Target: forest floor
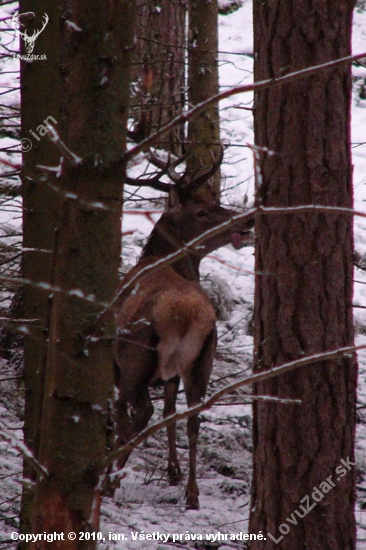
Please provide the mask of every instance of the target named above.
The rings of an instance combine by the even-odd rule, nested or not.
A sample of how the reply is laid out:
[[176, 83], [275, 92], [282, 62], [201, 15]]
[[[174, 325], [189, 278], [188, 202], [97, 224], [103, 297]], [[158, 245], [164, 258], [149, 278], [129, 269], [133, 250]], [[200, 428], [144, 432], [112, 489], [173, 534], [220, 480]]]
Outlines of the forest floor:
[[[166, 477], [167, 441], [165, 431], [145, 441], [130, 457], [121, 484], [114, 497], [103, 499], [101, 529], [105, 542], [100, 547], [131, 550], [137, 549], [166, 550], [170, 548], [245, 549], [245, 540], [230, 540], [230, 535], [247, 534], [250, 496], [252, 448], [250, 391], [246, 388], [233, 394], [202, 415], [198, 449], [198, 483], [200, 490], [200, 511], [185, 511], [184, 482], [176, 487], [169, 487]], [[202, 263], [201, 276], [205, 286], [213, 287], [222, 319], [218, 322], [219, 341], [208, 395], [233, 381], [250, 374], [253, 342], [251, 334], [254, 286], [254, 249], [250, 246], [237, 251], [229, 246], [216, 252]], [[224, 184], [223, 203], [229, 205], [242, 205], [253, 198], [253, 159], [247, 143], [253, 143], [252, 94], [232, 96], [220, 105], [222, 138], [228, 146], [222, 171]], [[222, 90], [235, 85], [252, 82], [252, 39], [251, 0], [244, 0], [242, 7], [232, 14], [220, 17], [220, 82]], [[3, 441], [0, 445], [0, 548], [14, 549], [17, 544], [10, 539], [11, 532], [17, 532], [22, 478], [22, 461], [14, 446]], [[366, 67], [354, 65], [353, 70], [352, 129], [355, 199], [355, 209], [365, 212], [366, 188], [366, 99], [362, 99], [366, 78]], [[358, 480], [356, 516], [358, 527], [358, 550], [366, 550], [366, 351], [359, 354], [358, 420], [356, 449]], [[125, 265], [134, 265], [152, 225], [142, 213], [152, 205], [133, 190], [127, 188], [123, 230], [127, 232], [123, 244], [123, 260]], [[21, 440], [22, 434], [22, 408], [23, 388], [19, 387], [17, 366], [1, 362], [0, 429]], [[353, 41], [354, 53], [366, 51], [366, 8], [355, 9]], [[355, 217], [355, 247], [366, 267], [366, 220]], [[188, 465], [188, 445], [184, 423], [179, 423], [177, 430], [178, 452], [186, 481]], [[354, 305], [366, 306], [366, 270], [356, 267]], [[355, 308], [356, 343], [366, 344], [366, 309]], [[162, 402], [159, 388], [154, 391], [155, 420], [161, 418]], [[16, 215], [0, 214], [2, 222], [19, 225]], [[186, 404], [182, 390], [178, 397], [178, 410], [183, 410]], [[7, 86], [12, 82], [9, 76], [0, 78], [0, 85]], [[142, 216], [129, 215], [128, 211], [140, 208]], [[142, 166], [134, 166], [132, 173], [137, 176]], [[206, 537], [217, 534], [221, 537], [214, 542]], [[150, 534], [153, 538], [149, 540], [138, 538]], [[144, 192], [144, 198], [157, 195]], [[193, 536], [201, 536], [203, 540], [194, 541]], [[19, 97], [11, 99], [19, 105]]]

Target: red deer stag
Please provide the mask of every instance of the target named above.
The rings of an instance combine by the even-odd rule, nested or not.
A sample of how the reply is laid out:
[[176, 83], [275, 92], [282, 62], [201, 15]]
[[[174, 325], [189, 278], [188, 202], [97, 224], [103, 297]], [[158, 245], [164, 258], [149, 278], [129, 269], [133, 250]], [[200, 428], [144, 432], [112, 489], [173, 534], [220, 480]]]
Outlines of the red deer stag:
[[[115, 346], [116, 376], [118, 380], [119, 395], [116, 414], [117, 444], [124, 444], [146, 427], [154, 411], [149, 394], [149, 385], [158, 380], [165, 381], [164, 394], [164, 417], [175, 412], [175, 403], [180, 381], [182, 378], [188, 407], [194, 406], [203, 400], [210, 377], [216, 344], [216, 316], [209, 297], [199, 284], [199, 265], [203, 257], [216, 249], [230, 243], [239, 249], [253, 226], [253, 220], [247, 220], [228, 226], [219, 233], [209, 237], [195, 250], [185, 248], [186, 243], [228, 220], [237, 212], [222, 207], [215, 203], [194, 196], [193, 192], [207, 180], [218, 168], [222, 159], [222, 153], [220, 158], [206, 174], [190, 181], [186, 173], [178, 177], [174, 169], [178, 162], [164, 167], [155, 156], [153, 160], [177, 185], [163, 184], [155, 177], [152, 185], [160, 190], [170, 188], [169, 204], [150, 235], [137, 264], [122, 281], [116, 303], [116, 318], [118, 337]], [[198, 509], [199, 505], [196, 477], [196, 456], [199, 420], [197, 415], [188, 418], [187, 428], [189, 443], [189, 476], [186, 491], [186, 509]], [[168, 475], [171, 484], [175, 485], [182, 478], [176, 450], [175, 425], [167, 427], [169, 444]], [[185, 250], [185, 255], [168, 264], [163, 262], [160, 268], [149, 271], [149, 266], [181, 249]], [[122, 468], [128, 457], [118, 463], [118, 468]], [[136, 183], [151, 185], [152, 179]], [[132, 419], [128, 413], [129, 405], [132, 411]]]

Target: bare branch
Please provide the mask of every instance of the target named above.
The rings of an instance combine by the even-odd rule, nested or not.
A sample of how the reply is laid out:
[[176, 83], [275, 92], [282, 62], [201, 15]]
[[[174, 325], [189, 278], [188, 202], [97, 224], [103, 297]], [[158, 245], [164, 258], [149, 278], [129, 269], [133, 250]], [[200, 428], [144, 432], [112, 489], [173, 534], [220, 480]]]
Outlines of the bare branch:
[[[201, 235], [190, 241], [182, 248], [177, 250], [169, 255], [154, 262], [144, 267], [133, 277], [126, 284], [121, 287], [120, 291], [115, 297], [108, 308], [113, 307], [123, 292], [133, 286], [140, 277], [162, 267], [162, 265], [167, 266], [175, 262], [190, 252], [195, 250], [205, 242], [209, 238], [222, 232], [229, 226], [240, 221], [244, 222], [254, 217], [255, 213], [259, 212], [270, 215], [305, 212], [343, 213], [362, 217], [366, 217], [366, 212], [356, 211], [351, 208], [317, 205], [302, 205], [291, 207], [265, 207], [259, 206], [255, 209], [251, 209], [244, 213], [239, 213], [235, 215], [229, 220], [205, 232]], [[106, 314], [105, 310], [101, 315]]]
[[30, 279], [10, 276], [0, 275], [0, 281], [22, 286], [28, 286], [33, 287], [46, 292], [55, 294], [62, 295], [74, 298], [99, 306], [100, 308], [104, 308], [109, 306], [108, 302], [98, 301], [94, 294], [88, 293], [83, 290], [79, 288], [75, 288], [67, 290], [62, 289], [61, 287], [44, 282], [36, 282]]
[[129, 185], [140, 187], [150, 187], [159, 191], [168, 193], [173, 186], [172, 184], [161, 182], [159, 178], [160, 178], [161, 174], [159, 174], [155, 177], [149, 178], [132, 178], [128, 176], [125, 177], [125, 183]]
[[150, 136], [128, 151], [124, 157], [127, 162], [139, 153], [151, 146], [159, 139], [171, 131], [176, 125], [187, 121], [213, 104], [226, 98], [236, 94], [265, 89], [280, 85], [313, 75], [322, 70], [336, 67], [343, 64], [349, 64], [355, 61], [366, 57], [366, 52], [346, 57], [290, 73], [282, 77], [264, 80], [248, 85], [238, 86], [214, 96], [203, 102], [199, 103], [194, 107], [176, 117], [170, 122], [164, 126], [158, 131]]
[[51, 140], [70, 163], [73, 166], [79, 166], [83, 159], [79, 157], [69, 149], [66, 145], [61, 139], [58, 133], [55, 128], [51, 124], [47, 124], [48, 131], [47, 136]]
[[[224, 231], [234, 223], [240, 221], [248, 221], [254, 217], [255, 209], [251, 209], [244, 214], [235, 215], [230, 219], [217, 226], [212, 229], [206, 231], [199, 236], [186, 243], [186, 245], [165, 257], [161, 258], [154, 262], [145, 266], [138, 271], [135, 276], [130, 279], [125, 285], [123, 285], [107, 309], [116, 304], [122, 293], [136, 283], [136, 281], [146, 274], [147, 275], [163, 266], [165, 267], [175, 262], [189, 253], [196, 250], [200, 246], [208, 239]], [[107, 310], [105, 310], [101, 315], [105, 314]]]
[[305, 212], [328, 213], [339, 213], [348, 214], [361, 217], [366, 217], [366, 212], [357, 211], [349, 207], [328, 206], [324, 205], [318, 205], [310, 204], [308, 205], [291, 206], [283, 207], [264, 207], [259, 205], [256, 210], [264, 214], [270, 215], [283, 214], [300, 213]]
[[11, 433], [2, 429], [0, 431], [0, 437], [8, 443], [9, 443], [12, 448], [19, 452], [32, 468], [43, 478], [48, 475], [47, 469], [36, 460], [31, 450], [21, 441], [17, 438]]
[[350, 346], [326, 352], [314, 354], [259, 372], [238, 381], [216, 392], [206, 401], [193, 407], [186, 409], [184, 412], [171, 415], [147, 428], [142, 431], [128, 443], [108, 456], [105, 463], [106, 468], [118, 459], [122, 459], [129, 454], [132, 450], [149, 437], [153, 435], [163, 428], [196, 414], [209, 409], [225, 395], [244, 386], [251, 385], [286, 373], [310, 364], [323, 361], [328, 361], [352, 356], [357, 352], [366, 348], [366, 344], [359, 346]]

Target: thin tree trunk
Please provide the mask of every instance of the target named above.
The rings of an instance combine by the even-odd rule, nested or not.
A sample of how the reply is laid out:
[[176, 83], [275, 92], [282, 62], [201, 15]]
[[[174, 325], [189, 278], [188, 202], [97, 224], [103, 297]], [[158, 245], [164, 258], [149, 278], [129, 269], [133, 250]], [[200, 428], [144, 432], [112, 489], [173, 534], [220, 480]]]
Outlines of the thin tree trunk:
[[[114, 294], [120, 257], [120, 222], [124, 168], [122, 158], [125, 148], [131, 55], [134, 41], [135, 2], [120, 1], [107, 4], [101, 0], [72, 0], [64, 13], [62, 32], [62, 66], [65, 73], [63, 110], [65, 121], [64, 143], [83, 160], [73, 167], [65, 161], [61, 185], [77, 199], [64, 199], [59, 223], [54, 261], [54, 284], [64, 291], [53, 295], [42, 414], [39, 459], [50, 473], [37, 481], [32, 529], [34, 533], [61, 531], [65, 533], [65, 541], [53, 542], [53, 548], [94, 548], [97, 540], [80, 540], [79, 532], [98, 531], [100, 506], [106, 447], [106, 429], [113, 392], [112, 343], [114, 336], [113, 316], [106, 317], [100, 338], [88, 338], [87, 334], [95, 323], [103, 307], [100, 302], [108, 303]], [[35, 543], [37, 549], [47, 549], [46, 540]], [[75, 540], [68, 539], [67, 534], [72, 531], [78, 534]]]
[[[257, 384], [255, 394], [301, 399], [302, 405], [279, 404], [260, 402], [254, 403], [254, 469], [249, 533], [262, 532], [266, 540], [251, 542], [250, 549], [313, 550], [350, 550], [355, 548], [355, 471], [354, 448], [357, 368], [355, 356], [336, 361], [321, 362], [294, 373]], [[352, 217], [340, 214], [308, 213], [299, 215], [259, 216], [256, 225], [255, 354], [255, 370], [265, 369], [302, 356], [353, 344], [352, 293], [352, 256], [353, 244]], [[257, 201], [266, 206], [313, 204], [353, 207], [350, 143], [350, 109], [351, 77], [349, 67], [342, 66], [284, 86], [258, 92], [255, 98], [255, 145], [269, 148], [274, 154], [260, 153], [261, 184], [257, 191]], [[350, 54], [353, 1], [336, 0], [326, 4], [320, 0], [276, 0], [270, 3], [254, 0], [255, 80], [274, 77]]]
[[[218, 38], [218, 0], [212, 0], [208, 2], [198, 2], [194, 0], [189, 0], [188, 5], [189, 23], [188, 60], [188, 97], [190, 106], [194, 106], [218, 93], [218, 66], [217, 62]], [[206, 172], [213, 162], [212, 153], [217, 157], [220, 151], [220, 134], [218, 104], [208, 108], [196, 117], [189, 121], [187, 149], [193, 151], [187, 160], [187, 166], [192, 173]], [[205, 195], [218, 200], [220, 195], [220, 170], [215, 175], [200, 192]]]
[[[60, 198], [49, 185], [40, 179], [34, 179], [37, 165], [56, 166], [59, 161], [59, 153], [48, 139], [37, 130], [41, 125], [45, 127], [45, 121], [52, 123], [50, 116], [56, 121], [55, 127], [60, 131], [62, 126], [61, 103], [61, 78], [59, 70], [60, 60], [59, 11], [56, 3], [51, 3], [47, 0], [20, 0], [19, 13], [35, 12], [37, 18], [26, 27], [27, 33], [31, 36], [35, 28], [41, 28], [42, 14], [47, 13], [49, 21], [45, 29], [36, 40], [34, 54], [47, 54], [47, 61], [21, 62], [21, 131], [23, 150], [22, 188], [23, 210], [23, 239], [22, 276], [36, 283], [40, 282], [50, 284], [52, 280], [53, 255]], [[39, 431], [43, 394], [44, 372], [50, 313], [50, 297], [46, 292], [35, 286], [25, 286], [21, 298], [22, 317], [29, 320], [27, 327], [29, 332], [24, 341], [25, 418], [24, 427], [24, 440], [37, 459], [39, 448]], [[31, 533], [30, 526], [34, 493], [32, 483], [23, 486], [23, 491], [20, 518], [20, 528], [23, 533]], [[34, 483], [36, 475], [25, 461], [23, 475]], [[59, 184], [55, 173], [47, 173], [48, 183], [52, 185]], [[24, 40], [20, 39], [21, 53], [25, 54]]]
[[[185, 30], [186, 0], [155, 0], [148, 2], [144, 0], [138, 0], [137, 48], [134, 57], [133, 74], [136, 90], [133, 112], [137, 123], [131, 135], [137, 142], [148, 136], [181, 113], [185, 100], [185, 44], [186, 34]], [[180, 125], [175, 127], [173, 131], [155, 145], [178, 155], [182, 154], [182, 149], [184, 141], [184, 127]]]

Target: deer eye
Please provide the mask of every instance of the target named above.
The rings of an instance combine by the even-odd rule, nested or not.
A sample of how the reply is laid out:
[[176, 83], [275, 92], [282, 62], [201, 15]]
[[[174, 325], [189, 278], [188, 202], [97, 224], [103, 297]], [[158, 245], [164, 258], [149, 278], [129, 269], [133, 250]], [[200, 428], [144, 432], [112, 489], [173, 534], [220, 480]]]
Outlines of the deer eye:
[[202, 210], [199, 210], [196, 214], [197, 217], [201, 218], [206, 217], [208, 216], [208, 212], [206, 210], [200, 209]]

